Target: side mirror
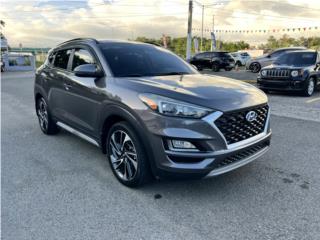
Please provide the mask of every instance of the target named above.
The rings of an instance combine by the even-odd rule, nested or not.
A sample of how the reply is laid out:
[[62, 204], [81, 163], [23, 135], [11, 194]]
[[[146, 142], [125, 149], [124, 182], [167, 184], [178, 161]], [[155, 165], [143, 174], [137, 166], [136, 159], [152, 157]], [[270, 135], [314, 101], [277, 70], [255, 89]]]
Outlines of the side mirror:
[[267, 58], [271, 58], [271, 55], [267, 55]]
[[99, 77], [103, 77], [103, 72], [100, 70], [96, 64], [84, 64], [75, 68], [74, 71], [75, 75], [79, 77], [93, 77], [97, 78]]

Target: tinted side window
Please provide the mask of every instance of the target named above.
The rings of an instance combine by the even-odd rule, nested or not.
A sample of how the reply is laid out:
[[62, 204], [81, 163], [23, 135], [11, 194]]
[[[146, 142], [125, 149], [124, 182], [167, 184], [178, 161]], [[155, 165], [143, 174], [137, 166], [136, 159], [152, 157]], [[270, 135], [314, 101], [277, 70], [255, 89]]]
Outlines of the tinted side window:
[[55, 67], [63, 69], [67, 69], [69, 58], [71, 54], [72, 49], [71, 51], [70, 49], [68, 50], [61, 50], [57, 52], [55, 57], [54, 64]]
[[77, 66], [78, 66], [86, 64], [94, 64], [95, 62], [94, 58], [90, 53], [88, 50], [82, 49], [76, 49], [74, 53], [72, 68], [73, 71]]
[[205, 57], [207, 59], [212, 57], [212, 53], [205, 53], [204, 55], [204, 59]]
[[277, 51], [271, 54], [271, 56], [272, 58], [277, 57], [278, 57], [282, 54], [286, 52], [283, 50], [279, 50], [281, 51]]

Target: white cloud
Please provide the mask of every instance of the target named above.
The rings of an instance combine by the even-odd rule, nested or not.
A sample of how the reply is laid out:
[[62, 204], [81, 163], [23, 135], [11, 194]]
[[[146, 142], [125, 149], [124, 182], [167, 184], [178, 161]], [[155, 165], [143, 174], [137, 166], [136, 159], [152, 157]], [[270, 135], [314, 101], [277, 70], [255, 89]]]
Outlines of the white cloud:
[[[120, 0], [56, 1], [34, 1], [27, 0], [23, 1], [7, 0], [1, 3], [0, 18], [6, 21], [4, 32], [12, 46], [16, 46], [21, 42], [26, 46], [52, 46], [64, 40], [76, 37], [117, 38], [126, 39], [139, 36], [160, 37], [163, 33], [173, 36], [186, 36], [188, 1], [184, 0], [152, 0], [146, 1]], [[205, 28], [212, 28], [212, 15], [215, 14], [215, 29], [227, 29], [231, 30], [248, 29], [265, 29], [318, 26], [320, 30], [320, 4], [318, 0], [309, 1], [291, 0], [278, 2], [274, 1], [253, 1], [235, 0], [231, 1], [221, 0], [223, 5], [216, 5], [205, 8]], [[252, 42], [265, 40], [269, 36], [265, 34], [250, 35], [221, 34], [217, 37], [226, 40], [246, 40]], [[201, 8], [194, 3], [193, 28], [201, 28]], [[204, 0], [204, 4], [211, 4], [215, 1]], [[319, 32], [311, 32], [308, 34], [319, 35]], [[200, 32], [194, 32], [195, 35], [200, 35]], [[209, 33], [204, 34], [209, 38]], [[299, 32], [294, 34], [298, 36]]]

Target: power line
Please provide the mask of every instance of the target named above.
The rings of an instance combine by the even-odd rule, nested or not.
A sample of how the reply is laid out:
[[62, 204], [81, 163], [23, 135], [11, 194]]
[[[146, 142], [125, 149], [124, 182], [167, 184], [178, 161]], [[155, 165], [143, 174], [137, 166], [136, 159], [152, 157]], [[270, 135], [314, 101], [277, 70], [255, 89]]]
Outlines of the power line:
[[[80, 17], [82, 19], [103, 19], [114, 20], [114, 17], [146, 17], [151, 16], [155, 17], [164, 16], [170, 16], [172, 15], [164, 14], [136, 14], [132, 15], [110, 15], [107, 17], [103, 17], [85, 16], [77, 16]], [[1, 17], [1, 19], [18, 19], [25, 18], [25, 16], [21, 16], [17, 17]], [[51, 17], [46, 17], [46, 19], [59, 19], [62, 17], [60, 16], [49, 16]], [[186, 15], [186, 13], [184, 12], [178, 12], [176, 13], [172, 13], [170, 14], [179, 15]], [[30, 15], [30, 17], [34, 17], [34, 15]], [[40, 16], [43, 17], [45, 16]]]

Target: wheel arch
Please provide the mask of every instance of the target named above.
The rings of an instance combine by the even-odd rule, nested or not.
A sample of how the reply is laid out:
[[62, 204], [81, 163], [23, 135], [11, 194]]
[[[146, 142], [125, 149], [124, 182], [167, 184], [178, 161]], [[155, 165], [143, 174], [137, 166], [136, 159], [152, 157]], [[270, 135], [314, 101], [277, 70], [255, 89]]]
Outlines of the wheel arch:
[[319, 81], [319, 79], [316, 74], [310, 74], [309, 79], [313, 79], [315, 82], [315, 84], [316, 86]]
[[241, 61], [240, 60], [236, 60], [235, 64], [238, 64], [238, 66], [242, 66], [243, 65]]
[[105, 113], [101, 116], [100, 127], [100, 133], [99, 131], [101, 149], [104, 154], [106, 153], [106, 138], [112, 125], [118, 122], [124, 121], [128, 123], [135, 131], [139, 138], [139, 139], [143, 145], [144, 150], [145, 149], [152, 172], [155, 173], [155, 165], [152, 160], [153, 158], [153, 154], [151, 148], [148, 143], [148, 136], [146, 133], [146, 127], [144, 124], [135, 113], [123, 106], [111, 104], [104, 107], [102, 112]]
[[37, 102], [37, 100], [41, 97], [42, 97], [48, 102], [47, 96], [43, 88], [38, 85], [35, 85], [34, 92], [34, 96], [35, 106]]

